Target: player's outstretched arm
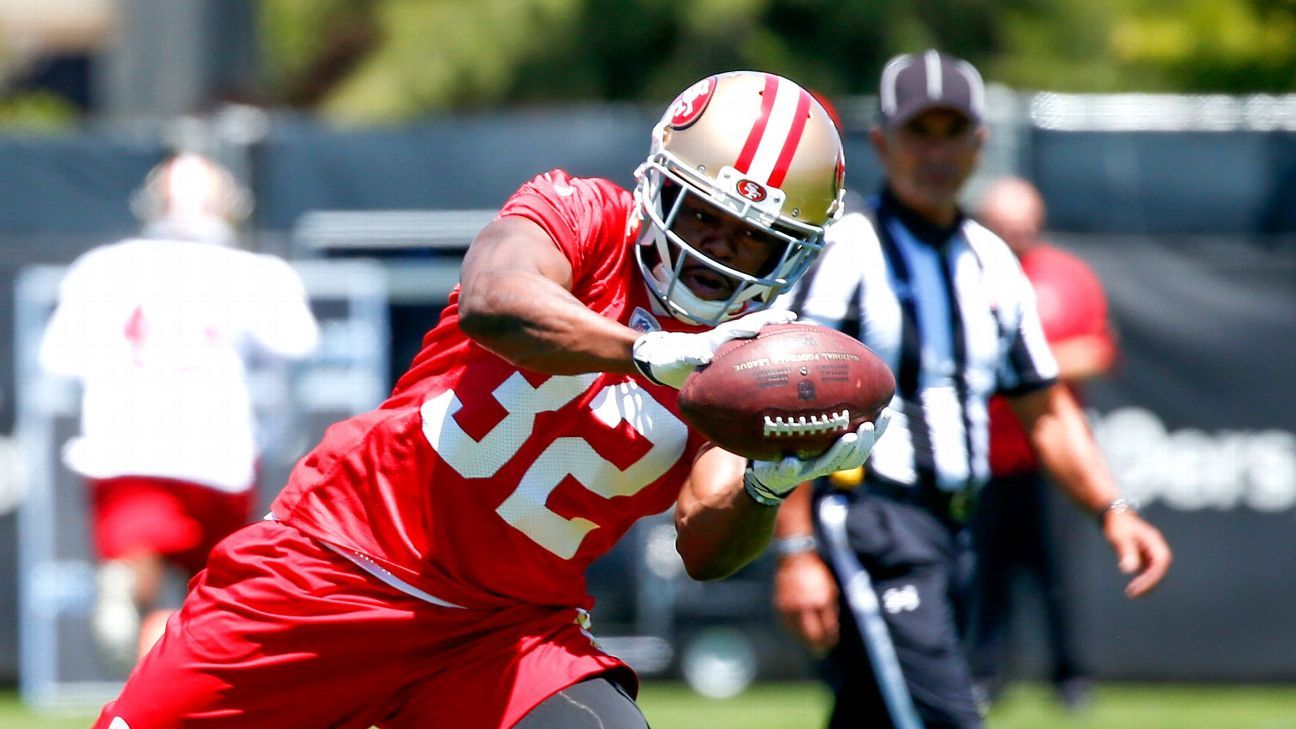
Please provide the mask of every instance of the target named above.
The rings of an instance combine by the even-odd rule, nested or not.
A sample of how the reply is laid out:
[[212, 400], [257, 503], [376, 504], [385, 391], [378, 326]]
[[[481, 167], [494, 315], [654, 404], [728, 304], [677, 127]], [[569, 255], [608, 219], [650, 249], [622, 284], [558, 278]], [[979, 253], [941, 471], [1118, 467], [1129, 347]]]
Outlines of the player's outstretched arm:
[[709, 444], [698, 454], [689, 478], [681, 491], [676, 508], [677, 547], [690, 577], [697, 580], [712, 580], [727, 577], [757, 557], [768, 544], [778, 509], [754, 501], [743, 488], [747, 459]]
[[593, 312], [570, 293], [573, 272], [570, 263], [542, 227], [524, 218], [507, 216], [491, 222], [472, 243], [462, 266], [459, 306], [460, 326], [470, 338], [513, 363], [531, 370], [563, 375], [593, 372], [641, 373], [657, 383], [679, 388], [687, 376], [709, 361], [717, 347], [732, 339], [755, 336], [763, 325], [789, 322], [796, 316], [788, 311], [759, 311], [701, 333], [655, 332], [644, 334]]
[[506, 216], [492, 221], [474, 239], [462, 264], [459, 306], [460, 326], [469, 337], [512, 363], [533, 370], [555, 374], [577, 374], [589, 372], [635, 373], [631, 350], [639, 332], [594, 313], [570, 293], [573, 272], [569, 261], [542, 227], [524, 218]]
[[1013, 398], [1011, 404], [1027, 430], [1044, 466], [1053, 475], [1055, 483], [1079, 506], [1099, 518], [1104, 535], [1115, 551], [1120, 571], [1133, 577], [1124, 590], [1129, 597], [1140, 597], [1158, 584], [1167, 572], [1172, 561], [1172, 553], [1160, 531], [1131, 509], [1109, 507], [1121, 503], [1119, 491], [1078, 405], [1071, 394], [1064, 387], [1056, 385], [1045, 390]]

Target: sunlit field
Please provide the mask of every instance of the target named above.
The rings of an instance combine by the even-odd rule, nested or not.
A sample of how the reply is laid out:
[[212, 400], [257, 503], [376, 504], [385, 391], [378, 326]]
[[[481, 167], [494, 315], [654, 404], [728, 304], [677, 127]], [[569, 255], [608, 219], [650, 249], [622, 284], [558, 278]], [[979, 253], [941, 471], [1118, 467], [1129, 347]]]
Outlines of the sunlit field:
[[[1024, 685], [1011, 689], [987, 720], [989, 729], [1259, 729], [1296, 729], [1296, 685], [1258, 687], [1108, 684], [1097, 687], [1091, 708], [1079, 713], [1068, 713], [1055, 703], [1046, 686]], [[676, 684], [647, 684], [640, 700], [654, 729], [790, 729], [823, 727], [828, 709], [829, 696], [815, 684], [762, 684], [735, 698], [721, 701], [702, 699]]]
[[[1011, 689], [987, 720], [991, 729], [1296, 729], [1296, 685], [1268, 686], [1162, 685], [1103, 684], [1097, 687], [1092, 705], [1081, 713], [1067, 713], [1058, 706], [1044, 686], [1024, 685]], [[814, 683], [759, 684], [736, 698], [715, 701], [701, 697], [679, 683], [650, 682], [644, 685], [640, 700], [653, 729], [813, 729], [823, 726], [828, 708], [828, 695]], [[0, 692], [0, 727], [18, 729], [86, 729], [96, 712], [84, 710], [61, 715], [37, 715], [23, 709], [14, 691]]]

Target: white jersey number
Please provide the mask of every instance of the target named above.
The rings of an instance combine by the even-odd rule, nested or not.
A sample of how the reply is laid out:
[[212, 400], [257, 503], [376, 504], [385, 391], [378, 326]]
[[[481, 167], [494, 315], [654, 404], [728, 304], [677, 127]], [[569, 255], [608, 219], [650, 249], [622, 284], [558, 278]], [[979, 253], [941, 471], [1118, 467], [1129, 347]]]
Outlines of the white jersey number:
[[[496, 510], [500, 517], [541, 546], [563, 559], [573, 558], [586, 535], [599, 525], [583, 517], [566, 518], [548, 509], [546, 502], [556, 486], [569, 476], [590, 491], [605, 498], [634, 495], [663, 475], [680, 459], [687, 441], [687, 426], [633, 381], [604, 387], [589, 404], [594, 415], [611, 428], [624, 421], [651, 444], [650, 450], [624, 470], [604, 458], [582, 437], [559, 437], [527, 469], [518, 486]], [[421, 408], [423, 433], [444, 461], [465, 478], [489, 478], [498, 472], [532, 435], [536, 414], [559, 409], [587, 390], [598, 374], [550, 378], [535, 388], [519, 373], [514, 373], [493, 392], [494, 399], [509, 413], [478, 441], [463, 431], [452, 417], [463, 405], [452, 390], [426, 401]]]

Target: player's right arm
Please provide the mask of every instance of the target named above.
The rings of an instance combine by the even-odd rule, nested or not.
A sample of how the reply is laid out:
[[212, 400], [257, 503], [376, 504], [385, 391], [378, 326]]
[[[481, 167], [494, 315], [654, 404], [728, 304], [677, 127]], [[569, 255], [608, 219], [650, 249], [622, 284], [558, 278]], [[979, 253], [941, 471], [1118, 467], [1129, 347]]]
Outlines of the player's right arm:
[[590, 310], [572, 294], [573, 266], [542, 226], [520, 216], [503, 216], [489, 223], [472, 242], [462, 265], [459, 306], [460, 326], [469, 337], [517, 366], [546, 373], [565, 375], [595, 372], [636, 373], [631, 350], [640, 333]]
[[519, 367], [559, 375], [601, 372], [632, 374], [640, 373], [661, 384], [679, 389], [687, 375], [709, 362], [715, 350], [728, 340], [755, 336], [763, 325], [788, 322], [794, 317], [786, 311], [758, 311], [701, 333], [659, 332], [642, 333], [592, 311], [572, 294], [573, 265], [543, 227], [524, 217], [504, 215], [491, 222], [471, 244], [462, 267], [459, 305], [460, 327], [472, 339]]
[[776, 560], [773, 603], [785, 627], [814, 652], [823, 653], [835, 646], [839, 636], [839, 622], [837, 600], [838, 588], [828, 567], [816, 550], [814, 541], [812, 483], [805, 482], [789, 495], [780, 510], [774, 525]]

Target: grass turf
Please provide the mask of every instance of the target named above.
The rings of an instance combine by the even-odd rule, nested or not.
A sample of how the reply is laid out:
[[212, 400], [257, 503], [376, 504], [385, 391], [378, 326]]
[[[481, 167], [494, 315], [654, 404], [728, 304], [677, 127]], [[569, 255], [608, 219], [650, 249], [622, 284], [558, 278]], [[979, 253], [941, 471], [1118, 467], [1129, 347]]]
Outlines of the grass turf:
[[[1092, 704], [1085, 712], [1068, 713], [1057, 704], [1047, 686], [1023, 685], [1012, 687], [987, 719], [987, 729], [1296, 729], [1296, 686], [1253, 686], [1106, 684], [1097, 686]], [[830, 700], [827, 693], [814, 684], [762, 684], [738, 697], [721, 701], [705, 700], [676, 684], [647, 684], [639, 699], [654, 729], [817, 729], [824, 726]]]
[[[1012, 688], [988, 718], [988, 729], [1296, 729], [1296, 685], [1261, 686], [1102, 684], [1096, 688], [1092, 707], [1081, 713], [1068, 714], [1055, 703], [1046, 687], [1026, 684]], [[815, 683], [762, 683], [734, 699], [716, 700], [704, 699], [679, 683], [647, 682], [639, 700], [654, 729], [817, 729], [823, 726], [830, 700], [826, 692]], [[0, 690], [0, 727], [19, 729], [86, 729], [96, 713], [86, 709], [57, 715], [36, 714], [25, 710], [12, 690]]]

